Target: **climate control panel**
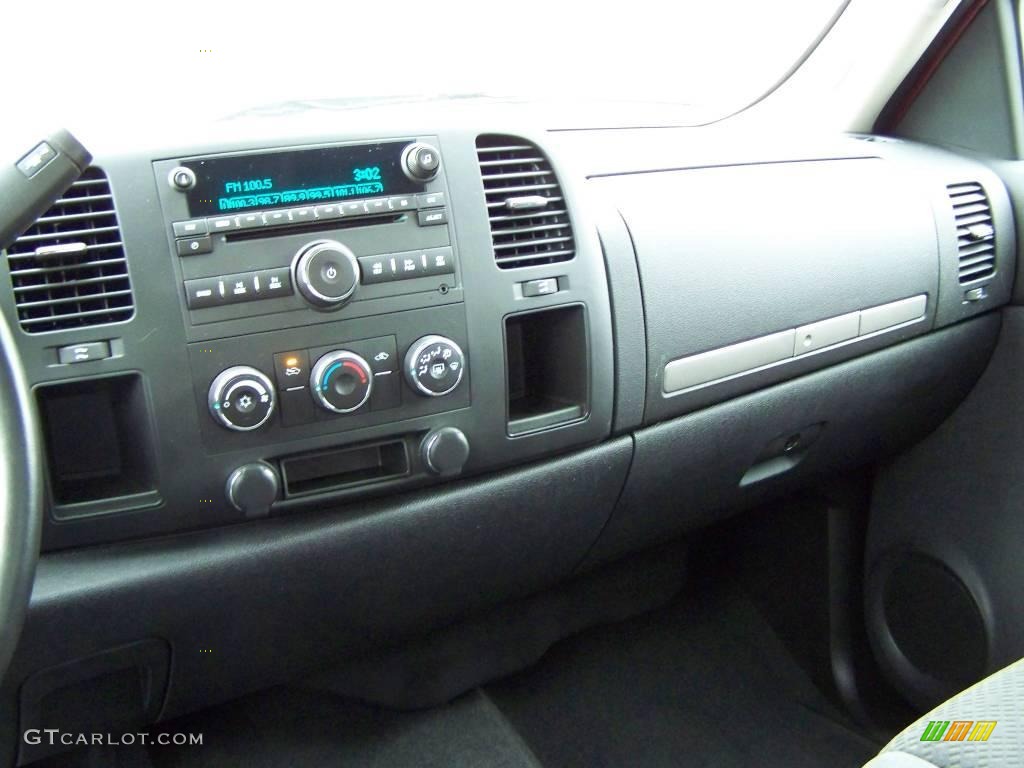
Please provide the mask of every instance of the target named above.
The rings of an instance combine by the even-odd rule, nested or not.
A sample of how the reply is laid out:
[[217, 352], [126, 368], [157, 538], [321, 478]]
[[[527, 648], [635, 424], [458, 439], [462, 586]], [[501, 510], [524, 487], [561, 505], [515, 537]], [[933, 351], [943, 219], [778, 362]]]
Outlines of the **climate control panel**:
[[[464, 317], [461, 304], [351, 321], [342, 321], [192, 345], [190, 351], [197, 391], [207, 415], [202, 421], [205, 441], [215, 448], [298, 439], [318, 434], [342, 433], [374, 425], [389, 424], [468, 406], [470, 362], [465, 351], [467, 342]], [[360, 329], [393, 331], [368, 337], [358, 335]]]

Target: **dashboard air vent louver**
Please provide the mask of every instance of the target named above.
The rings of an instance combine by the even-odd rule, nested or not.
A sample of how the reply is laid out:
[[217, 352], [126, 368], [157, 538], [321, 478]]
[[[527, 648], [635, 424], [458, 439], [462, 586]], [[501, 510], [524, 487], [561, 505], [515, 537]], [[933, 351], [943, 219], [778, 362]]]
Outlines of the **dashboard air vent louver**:
[[970, 182], [950, 185], [947, 187], [952, 204], [958, 239], [958, 272], [960, 285], [992, 276], [995, 272], [995, 235], [989, 202], [983, 187], [978, 183]]
[[110, 187], [104, 171], [91, 166], [6, 252], [19, 321], [25, 332], [35, 333], [106, 324], [126, 320], [132, 316], [134, 308], [127, 264]]
[[575, 253], [573, 234], [564, 197], [553, 170], [541, 151], [535, 145], [516, 137], [496, 135], [478, 136], [476, 146], [488, 211], [495, 259], [498, 268], [507, 269], [555, 263], [572, 259]]

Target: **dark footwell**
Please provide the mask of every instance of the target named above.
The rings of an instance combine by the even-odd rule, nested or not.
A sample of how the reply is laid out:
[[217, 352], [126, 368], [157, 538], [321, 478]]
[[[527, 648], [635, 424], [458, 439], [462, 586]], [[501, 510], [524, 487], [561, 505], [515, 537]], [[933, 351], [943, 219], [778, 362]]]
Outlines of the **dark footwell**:
[[203, 747], [153, 747], [149, 754], [156, 768], [261, 768], [273, 766], [526, 766], [552, 768], [615, 766], [730, 766], [857, 768], [875, 754], [880, 746], [857, 733], [812, 683], [750, 601], [739, 590], [690, 589], [667, 608], [623, 622], [592, 629], [556, 644], [535, 667], [462, 697], [448, 705], [414, 712], [395, 712], [348, 701], [327, 693], [284, 688], [263, 692], [166, 724], [163, 730], [203, 732]]

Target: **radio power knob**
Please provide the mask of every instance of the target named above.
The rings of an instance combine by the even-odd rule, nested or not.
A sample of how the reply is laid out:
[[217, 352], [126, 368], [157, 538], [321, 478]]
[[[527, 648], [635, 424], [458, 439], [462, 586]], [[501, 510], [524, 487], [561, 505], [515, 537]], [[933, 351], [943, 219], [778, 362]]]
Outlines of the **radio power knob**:
[[341, 308], [353, 295], [359, 285], [360, 269], [356, 257], [348, 247], [334, 240], [318, 240], [304, 245], [295, 255], [293, 261], [294, 282], [302, 296], [310, 303], [317, 307], [327, 309]]

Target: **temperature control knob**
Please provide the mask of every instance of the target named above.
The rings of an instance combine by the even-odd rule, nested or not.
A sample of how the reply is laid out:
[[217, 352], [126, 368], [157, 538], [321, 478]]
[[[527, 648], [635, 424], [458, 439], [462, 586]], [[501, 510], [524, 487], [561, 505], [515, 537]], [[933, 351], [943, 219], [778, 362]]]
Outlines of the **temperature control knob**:
[[364, 358], [352, 352], [342, 350], [329, 353], [321, 357], [313, 367], [310, 379], [310, 389], [317, 403], [326, 410], [337, 413], [349, 413], [358, 409], [366, 403], [372, 391], [373, 376], [370, 366]]
[[437, 335], [428, 335], [417, 340], [409, 349], [406, 355], [404, 365], [404, 374], [409, 384], [421, 395], [434, 397], [446, 395], [454, 390], [462, 380], [465, 369], [465, 357], [460, 347], [453, 340]]
[[246, 366], [235, 366], [225, 370], [218, 375], [211, 384], [208, 393], [208, 404], [211, 415], [218, 424], [233, 431], [250, 431], [258, 429], [268, 421], [274, 411], [275, 397], [273, 385], [268, 377], [256, 369]]
[[430, 145], [421, 142], [417, 142], [408, 146], [403, 152], [401, 165], [405, 175], [414, 181], [423, 182], [434, 178], [437, 174], [440, 167], [440, 155], [437, 149]]
[[359, 285], [360, 272], [357, 258], [348, 247], [334, 240], [319, 240], [304, 245], [296, 254], [293, 261], [294, 282], [302, 296], [310, 303], [320, 308], [339, 308], [351, 298]]

